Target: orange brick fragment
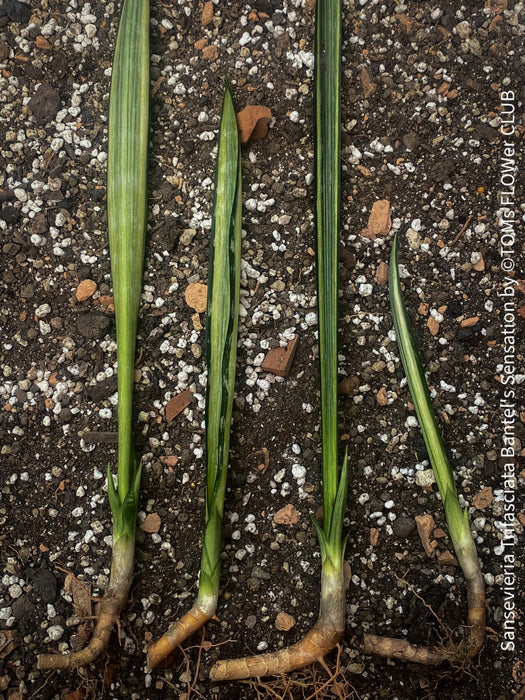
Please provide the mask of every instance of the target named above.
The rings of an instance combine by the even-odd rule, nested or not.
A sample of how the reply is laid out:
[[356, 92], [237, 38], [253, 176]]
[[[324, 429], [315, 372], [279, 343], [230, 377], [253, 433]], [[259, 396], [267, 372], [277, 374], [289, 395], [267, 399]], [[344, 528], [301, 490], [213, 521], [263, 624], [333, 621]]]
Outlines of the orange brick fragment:
[[248, 105], [237, 114], [237, 119], [240, 136], [241, 144], [246, 145], [249, 140], [264, 138], [268, 131], [268, 126], [273, 114], [270, 109], [261, 105]]
[[273, 348], [269, 350], [262, 364], [262, 370], [282, 377], [286, 377], [288, 376], [295, 353], [298, 340], [298, 335], [296, 335], [288, 342], [286, 347]]
[[165, 416], [168, 423], [170, 422], [178, 415], [190, 404], [192, 396], [190, 389], [187, 389], [171, 399], [166, 406]]
[[42, 36], [37, 36], [35, 40], [35, 44], [37, 48], [44, 50], [49, 50], [52, 48], [50, 42]]
[[204, 5], [201, 16], [201, 24], [204, 26], [212, 22], [214, 14], [213, 4], [211, 0], [208, 0]]

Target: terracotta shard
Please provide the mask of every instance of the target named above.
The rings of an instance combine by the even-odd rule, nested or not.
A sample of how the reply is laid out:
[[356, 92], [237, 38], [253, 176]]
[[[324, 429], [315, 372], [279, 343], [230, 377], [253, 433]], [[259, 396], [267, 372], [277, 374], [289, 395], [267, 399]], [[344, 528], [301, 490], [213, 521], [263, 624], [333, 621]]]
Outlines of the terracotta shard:
[[77, 288], [75, 296], [78, 301], [84, 301], [90, 298], [94, 294], [97, 289], [97, 285], [95, 281], [89, 279], [85, 279], [80, 282]]
[[275, 514], [273, 519], [275, 524], [291, 525], [295, 525], [299, 520], [300, 513], [292, 504], [288, 504], [277, 512]]
[[262, 364], [262, 370], [282, 377], [287, 377], [290, 371], [296, 350], [298, 339], [298, 335], [295, 335], [292, 339], [288, 341], [286, 347], [273, 348], [269, 350]]
[[432, 316], [429, 316], [427, 323], [427, 326], [432, 336], [435, 336], [439, 331], [440, 325], [438, 321]]
[[214, 13], [213, 4], [212, 0], [208, 0], [204, 5], [201, 16], [201, 25], [205, 26], [213, 21]]
[[166, 406], [165, 416], [168, 423], [170, 422], [178, 415], [190, 404], [192, 396], [190, 389], [187, 389], [171, 399]]
[[438, 555], [437, 560], [439, 564], [446, 566], [458, 566], [458, 562], [456, 558], [449, 550], [445, 550], [440, 554]]
[[199, 313], [206, 311], [207, 299], [207, 285], [200, 283], [193, 283], [189, 284], [185, 291], [185, 300], [188, 306], [192, 308]]
[[212, 44], [203, 48], [203, 57], [207, 60], [216, 60], [218, 56], [218, 47]]
[[383, 285], [387, 283], [388, 279], [389, 271], [389, 266], [386, 262], [381, 262], [378, 267], [375, 273], [376, 281], [379, 285]]
[[385, 406], [388, 402], [388, 398], [387, 391], [385, 387], [381, 387], [377, 394], [376, 395], [376, 399], [377, 403], [381, 406]]
[[237, 114], [237, 119], [241, 143], [242, 145], [246, 145], [251, 140], [260, 139], [265, 137], [268, 132], [268, 126], [272, 116], [271, 110], [265, 106], [259, 105], [249, 105]]
[[277, 630], [283, 631], [287, 631], [291, 629], [296, 623], [294, 618], [290, 615], [286, 613], [282, 612], [277, 615], [275, 622], [275, 626]]
[[383, 237], [387, 235], [391, 228], [390, 205], [389, 200], [378, 200], [373, 205], [369, 217], [367, 227], [361, 231], [360, 235], [373, 240], [377, 237]]
[[486, 508], [492, 503], [493, 499], [493, 491], [491, 487], [484, 487], [479, 493], [474, 496], [472, 501], [475, 508], [479, 510], [482, 510]]
[[161, 520], [160, 516], [156, 513], [149, 513], [142, 524], [139, 525], [140, 529], [147, 533], [158, 533], [161, 525]]

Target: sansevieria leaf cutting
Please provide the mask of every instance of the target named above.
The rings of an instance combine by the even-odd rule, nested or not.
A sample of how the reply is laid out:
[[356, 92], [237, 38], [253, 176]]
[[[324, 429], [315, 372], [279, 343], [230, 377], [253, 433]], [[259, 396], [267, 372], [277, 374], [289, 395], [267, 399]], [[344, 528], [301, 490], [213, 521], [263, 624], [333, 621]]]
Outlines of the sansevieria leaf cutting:
[[206, 432], [206, 516], [205, 533], [203, 538], [199, 590], [194, 606], [183, 617], [172, 624], [164, 635], [148, 648], [148, 665], [153, 668], [215, 614], [218, 598], [221, 561], [222, 526], [227, 471], [229, 456], [230, 429], [234, 391], [240, 285], [241, 222], [241, 179], [240, 146], [235, 110], [228, 82], [226, 82], [222, 111], [218, 150], [209, 265], [206, 334], [207, 382], [205, 418]]
[[137, 324], [143, 272], [146, 224], [149, 114], [149, 0], [124, 0], [117, 39], [111, 80], [108, 145], [107, 203], [110, 252], [117, 334], [118, 390], [118, 484], [115, 488], [111, 471], [108, 467], [108, 494], [113, 517], [113, 541], [111, 575], [108, 589], [100, 602], [96, 627], [90, 642], [85, 649], [68, 655], [46, 654], [39, 656], [38, 663], [40, 669], [74, 668], [86, 665], [96, 660], [107, 647], [111, 633], [127, 600], [133, 576], [136, 519], [140, 481], [140, 467], [133, 447], [132, 407]]
[[398, 239], [396, 234], [393, 244], [389, 270], [389, 294], [396, 337], [402, 361], [421, 430], [442, 500], [449, 532], [458, 560], [466, 579], [468, 595], [468, 611], [467, 632], [460, 645], [451, 643], [446, 647], [416, 647], [403, 640], [384, 638], [366, 634], [364, 640], [365, 652], [427, 664], [438, 664], [448, 659], [453, 663], [472, 659], [480, 650], [484, 642], [486, 609], [484, 580], [469, 524], [467, 510], [462, 510], [459, 503], [453, 474], [433, 410], [428, 387], [402, 294], [398, 265]]
[[212, 680], [227, 680], [283, 674], [321, 660], [341, 639], [345, 624], [345, 595], [343, 569], [345, 544], [342, 532], [347, 493], [347, 460], [345, 455], [341, 471], [338, 466], [337, 396], [338, 249], [340, 222], [340, 115], [341, 69], [341, 30], [342, 12], [340, 0], [318, 0], [316, 4], [315, 53], [315, 210], [321, 401], [324, 523], [322, 527], [314, 521], [320, 542], [322, 562], [320, 611], [317, 623], [303, 638], [293, 645], [275, 652], [241, 659], [220, 661], [211, 669]]

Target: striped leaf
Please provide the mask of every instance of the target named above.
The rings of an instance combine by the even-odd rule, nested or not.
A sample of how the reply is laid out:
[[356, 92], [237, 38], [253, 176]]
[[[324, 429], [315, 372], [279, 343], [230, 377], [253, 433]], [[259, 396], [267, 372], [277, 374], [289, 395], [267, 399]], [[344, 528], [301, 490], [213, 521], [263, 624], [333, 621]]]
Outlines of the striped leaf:
[[218, 589], [220, 566], [221, 532], [229, 451], [230, 431], [235, 379], [240, 279], [241, 231], [241, 173], [239, 140], [235, 110], [229, 85], [226, 81], [221, 120], [216, 172], [208, 282], [206, 337], [206, 352], [208, 373], [206, 395], [206, 450], [207, 472], [206, 525], [204, 538], [201, 571], [201, 586]]
[[339, 478], [338, 470], [337, 388], [338, 372], [337, 343], [338, 311], [338, 251], [340, 220], [340, 143], [341, 21], [342, 9], [340, 0], [324, 0], [316, 3], [315, 63], [315, 104], [314, 111], [315, 133], [315, 211], [319, 341], [323, 477], [324, 531], [326, 540], [333, 549], [334, 559], [338, 556], [341, 546], [341, 528], [346, 503], [347, 473], [346, 467]]
[[[137, 482], [138, 467], [133, 448], [132, 417], [132, 405], [137, 323], [142, 284], [146, 226], [149, 105], [149, 0], [124, 0], [113, 64], [110, 95], [107, 199], [108, 225], [117, 335], [118, 389], [118, 493], [110, 491], [113, 513], [120, 508], [123, 513], [114, 521], [134, 531], [138, 491]], [[114, 530], [114, 537], [118, 538], [118, 531]], [[133, 500], [134, 509], [129, 506]]]
[[471, 538], [466, 511], [461, 511], [457, 496], [454, 477], [445, 449], [432, 406], [428, 386], [404, 301], [400, 281], [398, 263], [398, 239], [397, 234], [394, 238], [389, 269], [389, 295], [397, 342], [403, 366], [421, 430], [438, 487], [443, 501], [448, 527], [456, 549], [462, 543], [469, 542]]

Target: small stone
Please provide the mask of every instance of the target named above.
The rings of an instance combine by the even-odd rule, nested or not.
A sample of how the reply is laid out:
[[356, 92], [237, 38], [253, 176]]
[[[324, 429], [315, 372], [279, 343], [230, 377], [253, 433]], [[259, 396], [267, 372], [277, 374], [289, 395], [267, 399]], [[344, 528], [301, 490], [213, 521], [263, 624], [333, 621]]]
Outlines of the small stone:
[[439, 564], [446, 566], [458, 566], [458, 561], [454, 555], [448, 550], [445, 550], [438, 555], [437, 560]]
[[432, 316], [429, 316], [427, 323], [427, 326], [432, 336], [435, 336], [439, 331], [440, 325], [438, 321]]
[[199, 313], [206, 311], [207, 299], [207, 285], [200, 283], [193, 283], [188, 285], [185, 292], [185, 299], [188, 306], [189, 306]]
[[15, 583], [10, 586], [8, 590], [11, 597], [11, 598], [15, 599], [19, 598], [22, 594], [23, 592], [22, 588], [19, 584]]
[[49, 304], [45, 303], [37, 307], [35, 311], [35, 316], [40, 319], [46, 316], [51, 312], [51, 308]]
[[409, 228], [406, 234], [407, 240], [411, 249], [418, 250], [421, 246], [421, 237], [418, 231], [414, 230], [413, 228]]
[[389, 200], [378, 200], [373, 205], [369, 217], [367, 227], [360, 232], [361, 236], [374, 240], [378, 236], [383, 237], [387, 235], [391, 228], [390, 208], [390, 204]]
[[94, 294], [97, 289], [97, 283], [94, 281], [89, 279], [85, 279], [81, 281], [76, 290], [75, 296], [78, 301], [84, 301], [90, 298]]
[[212, 44], [205, 47], [204, 48], [202, 52], [203, 54], [203, 58], [204, 58], [211, 61], [216, 60], [218, 56], [218, 47]]
[[375, 528], [370, 528], [369, 538], [371, 546], [375, 547], [377, 546], [379, 542], [380, 536], [379, 530]]
[[431, 488], [436, 481], [434, 473], [432, 469], [428, 469], [426, 470], [422, 470], [417, 472], [415, 479], [417, 485], [423, 488]]
[[475, 508], [479, 510], [482, 510], [488, 507], [493, 501], [493, 491], [491, 487], [484, 487], [480, 492], [473, 497], [472, 502]]
[[51, 641], [57, 641], [61, 639], [64, 633], [64, 628], [59, 625], [54, 625], [47, 628], [47, 633]]
[[393, 521], [392, 526], [393, 531], [395, 535], [399, 538], [406, 538], [410, 536], [416, 527], [415, 521], [411, 518], [406, 516], [399, 516]]
[[190, 404], [192, 397], [192, 393], [190, 389], [187, 389], [171, 399], [167, 404], [165, 412], [166, 421], [169, 423], [178, 415]]
[[249, 615], [246, 619], [246, 627], [249, 629], [253, 629], [257, 623], [257, 618], [253, 615]]
[[365, 669], [366, 668], [364, 663], [360, 662], [352, 662], [347, 666], [347, 670], [351, 673], [355, 675], [359, 675], [363, 673]]
[[196, 230], [191, 228], [187, 229], [185, 229], [181, 235], [179, 240], [182, 246], [189, 246], [191, 243], [196, 234]]
[[161, 525], [161, 520], [160, 516], [156, 513], [149, 513], [145, 519], [139, 526], [141, 530], [145, 532], [150, 534], [154, 533], [158, 533]]
[[261, 580], [271, 580], [271, 574], [267, 570], [260, 566], [254, 565], [252, 568], [250, 576], [253, 578]]
[[275, 513], [273, 520], [275, 524], [294, 525], [298, 523], [300, 514], [293, 504], [289, 504], [284, 507]]
[[463, 22], [458, 23], [455, 28], [458, 35], [461, 39], [465, 39], [469, 36], [471, 31], [470, 24], [466, 21], [461, 21]]
[[381, 262], [378, 267], [375, 274], [376, 281], [379, 285], [383, 285], [387, 283], [389, 274], [389, 266], [387, 263]]
[[205, 26], [213, 21], [214, 13], [213, 4], [212, 0], [208, 0], [204, 4], [201, 16], [201, 25]]
[[[483, 255], [479, 254], [479, 259], [473, 265], [473, 269], [480, 272], [485, 270], [485, 264], [484, 260]], [[498, 134], [499, 136], [499, 132], [497, 132]]]
[[377, 403], [381, 406], [383, 406], [387, 405], [388, 401], [387, 391], [385, 387], [381, 387], [381, 388], [376, 395], [376, 399]]
[[284, 631], [288, 631], [293, 628], [296, 623], [295, 619], [290, 615], [281, 611], [276, 617], [275, 622], [275, 626], [277, 630]]

